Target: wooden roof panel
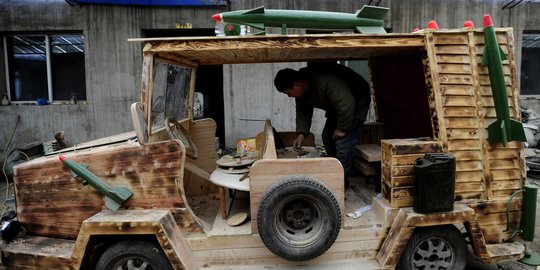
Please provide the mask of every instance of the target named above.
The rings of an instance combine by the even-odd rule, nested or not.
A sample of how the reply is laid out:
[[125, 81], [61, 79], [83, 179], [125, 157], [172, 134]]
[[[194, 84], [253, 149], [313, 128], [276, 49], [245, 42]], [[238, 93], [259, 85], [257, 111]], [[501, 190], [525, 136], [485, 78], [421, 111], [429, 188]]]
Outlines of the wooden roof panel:
[[144, 52], [165, 55], [169, 58], [184, 59], [190, 62], [200, 65], [269, 62], [287, 62], [348, 59], [362, 59], [380, 55], [418, 53], [424, 49], [424, 36], [420, 34], [375, 34], [371, 35], [355, 34], [346, 35], [338, 34], [325, 35], [293, 35], [283, 36], [279, 35], [267, 36], [221, 37], [160, 38], [152, 39], [133, 39], [129, 41], [145, 42]]

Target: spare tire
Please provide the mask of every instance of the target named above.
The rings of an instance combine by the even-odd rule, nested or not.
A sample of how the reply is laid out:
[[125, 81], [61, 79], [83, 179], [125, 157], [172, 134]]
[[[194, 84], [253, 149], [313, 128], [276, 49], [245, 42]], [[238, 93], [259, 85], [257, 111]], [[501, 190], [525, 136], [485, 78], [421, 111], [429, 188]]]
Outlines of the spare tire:
[[322, 254], [332, 246], [338, 236], [341, 225], [341, 213], [339, 205], [334, 195], [324, 184], [310, 177], [304, 176], [292, 176], [280, 181], [269, 189], [263, 197], [259, 206], [257, 216], [258, 231], [263, 242], [270, 251], [281, 258], [293, 261], [302, 261], [312, 259]]

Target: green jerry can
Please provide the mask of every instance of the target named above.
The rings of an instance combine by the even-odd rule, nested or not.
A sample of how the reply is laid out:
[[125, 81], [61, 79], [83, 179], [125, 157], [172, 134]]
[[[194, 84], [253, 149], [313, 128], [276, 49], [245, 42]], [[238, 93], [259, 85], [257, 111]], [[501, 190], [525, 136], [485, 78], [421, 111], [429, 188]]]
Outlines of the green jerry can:
[[456, 164], [455, 157], [447, 154], [439, 153], [428, 153], [423, 157], [417, 159], [414, 168], [414, 174], [416, 183], [414, 197], [414, 203], [413, 208], [415, 212], [424, 214], [453, 211], [454, 205], [455, 177]]

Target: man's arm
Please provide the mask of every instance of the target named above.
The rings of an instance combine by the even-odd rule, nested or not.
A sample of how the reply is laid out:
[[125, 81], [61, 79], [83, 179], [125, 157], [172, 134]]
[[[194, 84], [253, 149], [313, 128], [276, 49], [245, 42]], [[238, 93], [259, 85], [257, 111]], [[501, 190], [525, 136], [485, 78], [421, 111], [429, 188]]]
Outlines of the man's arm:
[[296, 107], [296, 132], [306, 134], [310, 132], [310, 130], [314, 108], [310, 105], [298, 98], [295, 99]]

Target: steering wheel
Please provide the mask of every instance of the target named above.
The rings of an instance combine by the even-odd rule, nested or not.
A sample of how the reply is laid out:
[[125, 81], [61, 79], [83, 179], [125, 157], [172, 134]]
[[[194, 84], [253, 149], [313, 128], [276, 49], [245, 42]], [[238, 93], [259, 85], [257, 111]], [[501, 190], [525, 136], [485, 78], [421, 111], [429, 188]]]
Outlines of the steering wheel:
[[176, 119], [172, 118], [166, 118], [165, 121], [165, 128], [168, 134], [171, 139], [177, 139], [181, 141], [184, 145], [186, 149], [186, 154], [189, 158], [194, 159], [198, 159], [198, 153], [197, 149], [190, 136], [188, 132]]

